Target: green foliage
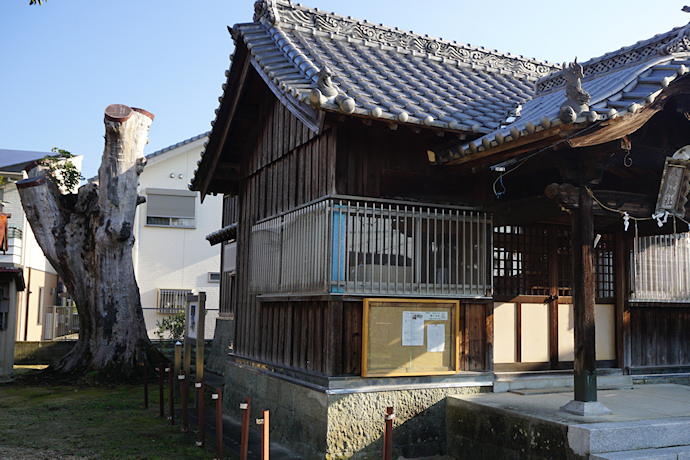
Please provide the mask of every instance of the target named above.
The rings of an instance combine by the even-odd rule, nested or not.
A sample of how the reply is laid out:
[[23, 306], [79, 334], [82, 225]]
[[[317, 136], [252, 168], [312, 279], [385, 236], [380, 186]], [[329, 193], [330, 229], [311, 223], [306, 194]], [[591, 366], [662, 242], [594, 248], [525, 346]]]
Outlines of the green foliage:
[[155, 332], [159, 339], [160, 340], [166, 339], [175, 340], [180, 340], [183, 338], [185, 325], [185, 316], [184, 311], [175, 315], [165, 318], [157, 323], [158, 330]]
[[57, 155], [48, 155], [44, 157], [43, 161], [48, 167], [51, 176], [57, 185], [64, 191], [72, 191], [80, 182], [84, 178], [76, 166], [70, 161], [74, 156], [68, 151], [54, 147], [51, 151]]
[[175, 426], [158, 416], [158, 385], [149, 384], [149, 409], [143, 409], [144, 385], [99, 385], [75, 384], [65, 381], [52, 381], [43, 377], [34, 385], [24, 385], [21, 381], [0, 385], [0, 431], [2, 438], [0, 442], [0, 458], [62, 459], [66, 458], [117, 459], [203, 459], [208, 460], [214, 457], [215, 439], [207, 434], [204, 448], [196, 447], [195, 442], [199, 437], [196, 426], [190, 424], [189, 432], [181, 434], [179, 421]]

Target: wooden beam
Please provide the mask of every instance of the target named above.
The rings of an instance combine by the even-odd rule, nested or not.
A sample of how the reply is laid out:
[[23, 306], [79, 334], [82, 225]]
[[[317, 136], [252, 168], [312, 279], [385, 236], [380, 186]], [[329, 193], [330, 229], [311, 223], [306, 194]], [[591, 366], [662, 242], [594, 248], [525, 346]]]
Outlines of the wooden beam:
[[[643, 194], [606, 190], [597, 190], [594, 194], [597, 200], [609, 208], [624, 212], [624, 211], [634, 217], [647, 217], [654, 213], [656, 197]], [[580, 189], [570, 184], [551, 184], [544, 189], [546, 196], [556, 200], [562, 206], [567, 209], [579, 209]], [[596, 216], [603, 216], [610, 215], [611, 212], [601, 207], [598, 202], [593, 202], [593, 211]]]
[[523, 152], [532, 151], [539, 147], [535, 144], [541, 141], [547, 146], [563, 140], [571, 131], [577, 128], [573, 125], [562, 125], [538, 132], [530, 136], [525, 136], [521, 137], [517, 140], [504, 143], [495, 147], [475, 153], [471, 153], [460, 158], [449, 161], [444, 165], [459, 165], [469, 163], [474, 163], [480, 160], [484, 163], [489, 162], [499, 162], [506, 158], [511, 158]]
[[[209, 190], [213, 175], [226, 141], [231, 124], [238, 107], [243, 88], [246, 82], [250, 66], [250, 57], [245, 46], [239, 46], [236, 51], [233, 66], [227, 80], [221, 105], [219, 115], [216, 119], [213, 128], [205, 154], [212, 157], [206, 162], [202, 161], [202, 166], [206, 165], [202, 173], [201, 168], [199, 172], [203, 174], [203, 179], [201, 183], [197, 188], [200, 192], [202, 202]], [[241, 67], [235, 72], [234, 65], [241, 62]]]

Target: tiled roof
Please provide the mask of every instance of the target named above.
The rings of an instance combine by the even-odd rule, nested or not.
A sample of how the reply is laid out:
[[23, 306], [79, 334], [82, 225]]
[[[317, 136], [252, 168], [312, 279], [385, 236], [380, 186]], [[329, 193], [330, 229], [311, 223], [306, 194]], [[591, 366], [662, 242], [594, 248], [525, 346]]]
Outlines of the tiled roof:
[[[690, 68], [690, 25], [679, 28], [582, 63], [584, 76], [581, 81], [582, 89], [590, 94], [589, 110], [579, 114], [573, 127], [582, 126], [601, 121], [635, 114], [653, 102], [661, 92], [676, 79], [686, 74]], [[538, 80], [536, 96], [522, 105], [519, 118], [476, 140], [459, 144], [436, 153], [436, 163], [457, 162], [469, 154], [489, 150], [498, 146], [509, 147], [509, 143], [518, 139], [562, 124], [559, 115], [560, 106], [566, 101], [565, 79], [562, 70]]]
[[20, 150], [0, 149], [0, 170], [11, 172], [21, 172], [27, 164], [36, 160], [42, 159], [46, 156], [51, 154], [51, 152], [46, 152], [28, 151]]
[[190, 138], [164, 148], [147, 155], [146, 154], [146, 159], [151, 159], [171, 150], [175, 149], [180, 147], [191, 143], [197, 140], [201, 139], [210, 135], [210, 132], [207, 132], [200, 134]]
[[236, 239], [237, 231], [237, 223], [235, 222], [216, 231], [206, 236], [206, 238], [209, 242], [211, 246], [227, 241]]
[[[283, 0], [262, 0], [255, 3], [254, 22], [235, 25], [232, 29], [234, 39], [245, 43], [252, 56], [252, 64], [274, 86], [273, 90], [324, 110], [386, 120], [396, 123], [420, 124], [448, 130], [487, 133], [494, 131], [518, 103], [523, 103], [533, 97], [535, 81], [559, 68], [554, 64], [412, 33], [306, 7]], [[319, 75], [326, 67], [332, 72], [331, 78], [335, 91], [319, 83]]]
[[[146, 155], [145, 159], [150, 160], [154, 158], [167, 152], [191, 143], [198, 140], [210, 135], [210, 131], [192, 137], [154, 152], [150, 154]], [[97, 175], [85, 180], [90, 183], [94, 182], [99, 180], [99, 176]]]

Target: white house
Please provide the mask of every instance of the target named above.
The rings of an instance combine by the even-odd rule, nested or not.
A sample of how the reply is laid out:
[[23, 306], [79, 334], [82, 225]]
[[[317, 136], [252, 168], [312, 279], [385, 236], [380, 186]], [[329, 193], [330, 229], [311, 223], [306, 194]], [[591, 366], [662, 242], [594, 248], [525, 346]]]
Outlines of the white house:
[[[12, 372], [14, 341], [36, 341], [48, 339], [74, 332], [76, 324], [73, 308], [68, 306], [56, 272], [44, 256], [26, 219], [15, 183], [26, 176], [24, 169], [28, 165], [52, 153], [46, 152], [0, 149], [0, 176], [2, 180], [0, 187], [0, 199], [2, 206], [0, 219], [0, 378], [9, 376]], [[81, 170], [82, 156], [75, 156], [70, 161]]]
[[[61, 309], [54, 306], [66, 305], [66, 296], [60, 294], [63, 290], [59, 281], [57, 273], [45, 257], [36, 240], [24, 213], [15, 182], [27, 176], [24, 170], [26, 166], [53, 153], [30, 151], [0, 149], [0, 175], [4, 181], [1, 187], [3, 212], [10, 215], [8, 219], [8, 246], [6, 251], [0, 255], [0, 266], [5, 267], [21, 268], [26, 287], [25, 291], [19, 293], [17, 304], [15, 339], [19, 341], [36, 341], [50, 339], [73, 331], [76, 324], [71, 308], [65, 307]], [[83, 156], [74, 156], [70, 161], [81, 171]]]
[[204, 238], [219, 226], [222, 213], [222, 197], [207, 197], [202, 206], [198, 192], [190, 192], [187, 185], [193, 176], [201, 151], [209, 133], [204, 133], [148, 155], [146, 166], [140, 177], [139, 194], [146, 198], [146, 202], [138, 207], [135, 228], [134, 264], [149, 338], [156, 338], [157, 324], [163, 319], [183, 310], [187, 292], [206, 292], [206, 317], [205, 338], [213, 338], [216, 319], [218, 315], [220, 278], [220, 254]]

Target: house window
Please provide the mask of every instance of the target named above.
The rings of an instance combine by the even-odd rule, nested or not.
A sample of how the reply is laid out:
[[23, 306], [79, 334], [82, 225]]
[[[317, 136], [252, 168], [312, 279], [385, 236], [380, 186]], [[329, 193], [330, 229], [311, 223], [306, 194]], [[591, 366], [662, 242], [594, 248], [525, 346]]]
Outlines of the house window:
[[186, 228], [195, 228], [196, 224], [195, 219], [196, 193], [180, 190], [156, 189], [150, 188], [146, 190], [146, 225], [151, 226]]
[[37, 324], [41, 324], [42, 323], [42, 319], [44, 315], [44, 287], [40, 287], [39, 289], [38, 298], [38, 305]]
[[208, 272], [208, 276], [207, 281], [210, 283], [219, 283], [221, 279], [221, 277], [220, 272]]
[[157, 302], [157, 312], [164, 314], [174, 314], [183, 312], [185, 307], [187, 294], [191, 294], [193, 290], [183, 289], [158, 289]]

